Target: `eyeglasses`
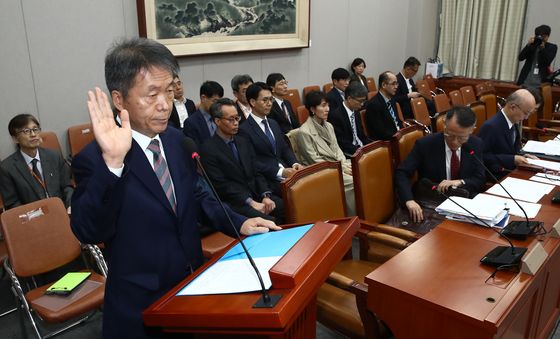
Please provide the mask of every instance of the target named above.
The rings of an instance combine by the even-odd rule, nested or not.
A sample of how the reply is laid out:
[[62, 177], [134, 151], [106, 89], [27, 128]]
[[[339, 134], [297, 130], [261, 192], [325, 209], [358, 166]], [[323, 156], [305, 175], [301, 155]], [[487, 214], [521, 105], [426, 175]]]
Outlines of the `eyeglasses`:
[[24, 128], [18, 131], [17, 133], [22, 133], [26, 135], [30, 135], [32, 131], [35, 134], [39, 134], [37, 133], [41, 132], [41, 128], [39, 127], [35, 127], [31, 129], [29, 128]]
[[520, 105], [516, 104], [514, 104], [517, 108], [523, 112], [524, 116], [525, 116], [529, 117], [528, 116], [535, 111], [535, 108], [532, 109], [528, 111], [523, 110]]
[[236, 122], [239, 122], [241, 119], [242, 118], [238, 115], [233, 117], [227, 118], [220, 118], [221, 120], [225, 120], [232, 124]]
[[390, 86], [398, 86], [398, 82], [396, 81], [394, 82], [386, 83]]
[[449, 139], [454, 140], [456, 140], [460, 142], [465, 142], [469, 140], [470, 135], [464, 136], [459, 136], [446, 133], [444, 133], [444, 136]]

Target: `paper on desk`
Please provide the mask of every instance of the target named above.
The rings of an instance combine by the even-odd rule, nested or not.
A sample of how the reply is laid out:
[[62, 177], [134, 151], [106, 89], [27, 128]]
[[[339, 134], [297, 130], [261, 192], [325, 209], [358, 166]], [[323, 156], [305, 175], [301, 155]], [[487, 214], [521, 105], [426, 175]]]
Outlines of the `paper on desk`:
[[[225, 294], [262, 290], [255, 271], [250, 264], [240, 244], [238, 244], [232, 248], [221, 258], [176, 294], [179, 296], [192, 295]], [[278, 231], [255, 235], [245, 238], [244, 243], [252, 257], [263, 280], [266, 289], [270, 288], [272, 284], [268, 272], [282, 257], [313, 225], [312, 224]]]
[[528, 158], [525, 160], [527, 160], [529, 164], [533, 165], [547, 169], [556, 171], [560, 171], [560, 163], [551, 161], [536, 159], [532, 159]]
[[[536, 203], [545, 195], [551, 192], [554, 187], [555, 186], [542, 183], [510, 177], [506, 177], [501, 183], [512, 196], [516, 199]], [[488, 193], [505, 197], [510, 197], [498, 184], [496, 184], [485, 192]]]
[[504, 204], [497, 201], [488, 201], [484, 204], [473, 199], [458, 197], [455, 196], [447, 199], [434, 209], [435, 211], [443, 215], [460, 216], [464, 216], [472, 218], [471, 213], [493, 225], [503, 218]]
[[[510, 199], [482, 193], [476, 196], [473, 200], [477, 201], [477, 203], [484, 205], [492, 202], [497, 201], [505, 207], [509, 209], [508, 214], [522, 217], [526, 217], [521, 210], [514, 201]], [[523, 208], [526, 212], [528, 218], [535, 218], [541, 208], [541, 204], [529, 203], [530, 202], [517, 201]]]
[[537, 174], [530, 178], [529, 180], [540, 182], [553, 185], [560, 186], [560, 176], [549, 174], [541, 173], [537, 173]]
[[529, 153], [538, 153], [550, 155], [560, 155], [560, 142], [556, 141], [550, 141], [544, 142], [529, 140], [525, 145], [522, 150]]

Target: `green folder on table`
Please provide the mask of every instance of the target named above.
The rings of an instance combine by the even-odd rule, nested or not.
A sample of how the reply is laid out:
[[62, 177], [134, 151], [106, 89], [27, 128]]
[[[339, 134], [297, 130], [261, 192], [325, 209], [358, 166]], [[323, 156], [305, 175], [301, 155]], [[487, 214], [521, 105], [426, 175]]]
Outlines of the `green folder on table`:
[[64, 276], [48, 288], [45, 293], [47, 294], [66, 295], [70, 294], [73, 290], [86, 280], [91, 274], [91, 272], [69, 272]]

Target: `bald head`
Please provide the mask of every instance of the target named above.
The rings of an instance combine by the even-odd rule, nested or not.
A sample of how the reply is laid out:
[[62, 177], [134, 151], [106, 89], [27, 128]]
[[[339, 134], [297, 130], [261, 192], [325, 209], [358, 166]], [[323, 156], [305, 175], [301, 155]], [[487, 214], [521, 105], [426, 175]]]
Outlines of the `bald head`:
[[528, 118], [530, 114], [536, 110], [537, 106], [536, 100], [532, 93], [526, 89], [519, 89], [514, 92], [507, 97], [506, 102], [506, 106], [504, 110], [509, 120], [513, 123], [519, 123]]

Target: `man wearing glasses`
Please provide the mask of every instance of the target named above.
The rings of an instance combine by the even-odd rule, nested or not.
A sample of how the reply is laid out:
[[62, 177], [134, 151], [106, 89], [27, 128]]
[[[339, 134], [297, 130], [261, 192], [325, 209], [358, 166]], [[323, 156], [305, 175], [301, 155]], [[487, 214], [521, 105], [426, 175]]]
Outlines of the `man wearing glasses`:
[[367, 130], [371, 139], [376, 140], [391, 140], [392, 136], [402, 127], [402, 123], [397, 115], [397, 110], [396, 105], [393, 99], [396, 93], [398, 86], [397, 77], [391, 72], [387, 71], [380, 74], [378, 83], [379, 85], [379, 90], [378, 94], [374, 96], [367, 106], [365, 116]]
[[479, 193], [485, 181], [484, 169], [477, 161], [471, 153], [472, 152], [478, 156], [483, 152], [483, 142], [477, 137], [471, 135], [474, 130], [476, 122], [476, 116], [470, 108], [464, 107], [455, 107], [447, 112], [445, 120], [445, 128], [443, 133], [431, 134], [417, 140], [410, 154], [399, 166], [395, 172], [395, 181], [399, 200], [404, 203], [409, 212], [410, 218], [413, 222], [421, 222], [424, 217], [422, 208], [413, 195], [410, 179], [417, 172], [419, 182], [425, 178], [436, 184], [439, 191], [446, 192], [451, 188], [460, 187], [468, 191], [471, 197]]
[[506, 98], [506, 104], [500, 113], [497, 114], [482, 125], [479, 136], [484, 142], [485, 147], [484, 154], [484, 159], [485, 163], [490, 170], [498, 176], [504, 176], [504, 170], [513, 170], [517, 166], [528, 163], [527, 158], [535, 158], [534, 156], [518, 154], [521, 148], [521, 137], [519, 127], [523, 120], [525, 120], [537, 109], [537, 98], [528, 89], [519, 89]]
[[40, 147], [42, 141], [40, 133], [41, 129], [39, 122], [32, 114], [20, 114], [11, 119], [8, 125], [9, 132], [18, 148], [18, 150], [3, 161], [0, 166], [0, 192], [2, 196], [5, 208], [8, 209], [42, 199], [50, 197], [59, 197], [64, 203], [67, 209], [70, 205], [73, 189], [70, 179], [70, 169], [59, 153]]
[[367, 88], [358, 81], [354, 81], [345, 89], [345, 99], [342, 105], [335, 109], [329, 111], [327, 121], [333, 125], [337, 141], [339, 146], [347, 158], [351, 157], [357, 149], [367, 144], [371, 141], [364, 133], [360, 117], [360, 111], [367, 100]]
[[272, 73], [267, 76], [266, 83], [270, 88], [274, 99], [271, 108], [269, 117], [277, 122], [284, 134], [286, 134], [293, 129], [300, 127], [300, 125], [293, 108], [288, 100], [286, 100], [288, 93], [288, 82], [281, 73]]
[[205, 142], [201, 150], [201, 159], [207, 172], [219, 196], [236, 212], [247, 217], [260, 217], [279, 223], [283, 223], [283, 200], [272, 192], [256, 164], [255, 152], [250, 141], [238, 135], [240, 117], [233, 101], [227, 98], [223, 98], [216, 101], [210, 108], [210, 113], [217, 127], [216, 132], [212, 138]]

